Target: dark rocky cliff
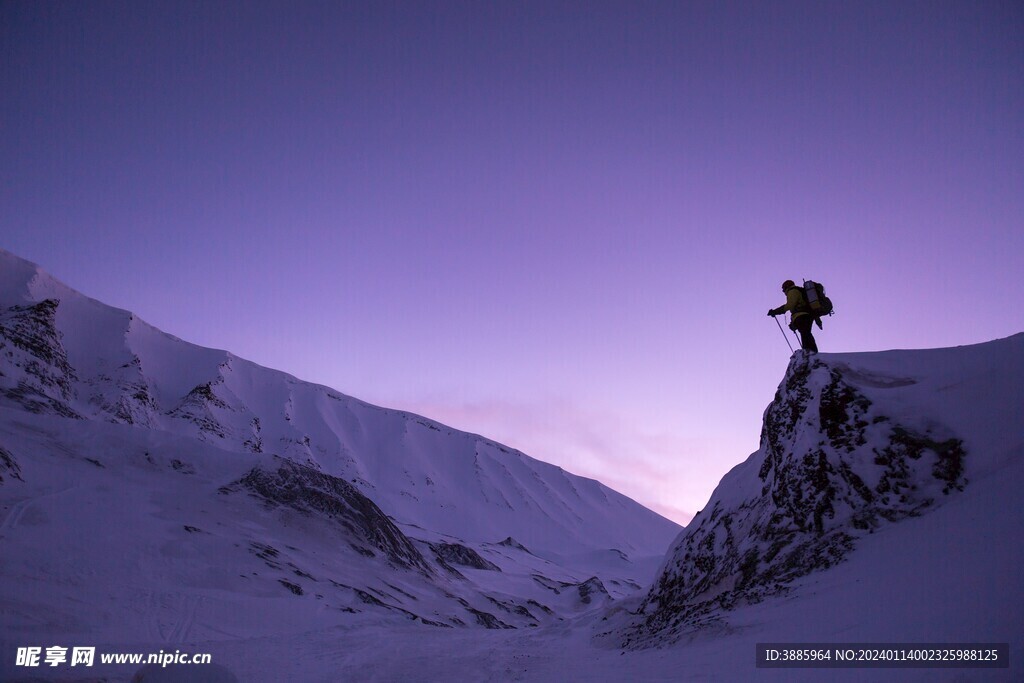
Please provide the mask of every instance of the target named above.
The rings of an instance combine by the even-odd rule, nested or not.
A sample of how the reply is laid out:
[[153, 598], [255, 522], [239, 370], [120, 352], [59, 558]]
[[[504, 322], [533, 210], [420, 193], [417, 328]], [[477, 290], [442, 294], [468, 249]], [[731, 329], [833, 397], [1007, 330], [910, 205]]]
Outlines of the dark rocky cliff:
[[798, 351], [765, 415], [759, 451], [723, 479], [710, 501], [678, 538], [666, 563], [642, 604], [641, 616], [625, 640], [629, 646], [640, 646], [663, 640], [722, 618], [730, 608], [781, 593], [796, 579], [841, 562], [862, 535], [909, 516], [915, 516], [965, 485], [963, 442], [949, 433], [919, 432], [882, 413], [864, 392], [844, 375], [844, 367]]

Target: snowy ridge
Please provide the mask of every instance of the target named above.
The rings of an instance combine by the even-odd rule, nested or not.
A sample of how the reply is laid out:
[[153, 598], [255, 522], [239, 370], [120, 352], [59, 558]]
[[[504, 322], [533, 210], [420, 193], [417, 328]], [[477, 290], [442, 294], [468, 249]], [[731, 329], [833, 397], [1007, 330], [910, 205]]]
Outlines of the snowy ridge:
[[[245, 681], [429, 680], [624, 681], [730, 680], [813, 681], [829, 677], [820, 669], [754, 669], [755, 642], [1010, 643], [1012, 661], [1020, 662], [1024, 552], [1024, 430], [1024, 335], [961, 348], [794, 357], [765, 416], [760, 449], [724, 477], [705, 508], [684, 531], [607, 488], [480, 437], [407, 413], [379, 408], [220, 351], [191, 345], [67, 288], [22, 260], [0, 251], [0, 680], [38, 680], [38, 673], [13, 664], [17, 647], [95, 644], [99, 652], [211, 651], [221, 671]], [[850, 669], [842, 678], [853, 681], [1019, 680], [1018, 666], [998, 671]], [[88, 670], [88, 680], [129, 681], [136, 668], [113, 664]]]
[[678, 526], [598, 483], [576, 476], [491, 441], [412, 414], [380, 408], [220, 351], [196, 346], [157, 330], [133, 315], [80, 295], [24, 261], [0, 251], [0, 605], [0, 679], [15, 674], [7, 657], [24, 639], [96, 641], [151, 651], [187, 643], [273, 638], [308, 630], [383, 628], [514, 630], [556, 625], [643, 589]]
[[[1024, 430], [1017, 414], [1024, 384], [1024, 334], [1003, 340], [958, 349], [870, 354], [795, 354], [777, 394], [765, 412], [760, 449], [724, 477], [706, 506], [679, 536], [641, 606], [639, 619], [628, 631], [624, 641], [633, 647], [662, 643], [715, 624], [728, 623], [730, 610], [788, 592], [804, 578], [843, 562], [858, 547], [860, 540], [904, 519], [925, 515], [966, 491], [974, 477], [986, 477], [1014, 462], [1024, 447]], [[987, 400], [969, 403], [983, 390]]]
[[644, 556], [662, 552], [676, 525], [595, 481], [575, 476], [484, 438], [461, 432], [414, 414], [378, 408], [339, 393], [254, 364], [222, 351], [197, 347], [151, 327], [129, 312], [111, 308], [71, 290], [32, 265], [0, 250], [0, 339], [9, 354], [0, 387], [7, 399], [31, 411], [142, 426], [196, 438], [230, 451], [277, 454], [357, 484], [394, 518], [478, 542], [493, 541], [512, 535], [531, 547], [564, 554], [617, 546]]

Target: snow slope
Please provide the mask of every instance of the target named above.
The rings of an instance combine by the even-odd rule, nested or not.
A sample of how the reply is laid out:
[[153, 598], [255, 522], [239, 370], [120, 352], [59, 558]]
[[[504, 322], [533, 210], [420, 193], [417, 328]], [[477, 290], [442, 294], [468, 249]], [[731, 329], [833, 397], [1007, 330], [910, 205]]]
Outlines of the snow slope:
[[379, 408], [217, 350], [201, 348], [161, 332], [131, 314], [80, 295], [25, 261], [0, 253], [0, 680], [31, 671], [13, 669], [17, 647], [109, 643], [112, 649], [156, 652], [193, 642], [275, 640], [312, 630], [386, 628], [410, 621], [420, 629], [530, 629], [556, 624], [643, 589], [678, 526], [593, 480], [583, 479], [479, 436], [457, 431], [417, 415]]
[[8, 357], [2, 385], [6, 398], [28, 409], [143, 426], [191, 437], [236, 452], [274, 453], [355, 483], [399, 522], [409, 522], [473, 542], [496, 541], [511, 536], [534, 549], [566, 555], [615, 548], [634, 556], [661, 554], [678, 526], [595, 481], [576, 476], [484, 438], [460, 432], [420, 416], [372, 406], [322, 386], [307, 383], [220, 351], [192, 345], [153, 328], [133, 315], [80, 295], [29, 263], [0, 250], [0, 329], [15, 330], [20, 325], [40, 336], [33, 348], [20, 348], [8, 338]]
[[[355, 648], [360, 654], [342, 672], [370, 671], [365, 680], [448, 679], [547, 681], [1022, 681], [1024, 576], [1024, 458], [1024, 333], [1020, 336], [954, 349], [848, 354], [795, 355], [766, 416], [761, 448], [723, 478], [704, 510], [680, 534], [646, 596], [618, 600], [605, 610], [535, 632], [434, 635], [422, 640], [394, 632], [404, 655], [374, 664], [371, 649]], [[754, 663], [757, 643], [1008, 643], [1010, 667], [1002, 669], [757, 669]], [[800, 548], [787, 572], [762, 557], [744, 565], [745, 549], [758, 546], [771, 522], [776, 541], [785, 541], [773, 557], [784, 557]], [[936, 467], [956, 442], [963, 448], [961, 472]], [[844, 471], [857, 475], [873, 494], [862, 496]], [[844, 534], [848, 543], [834, 546], [827, 542]], [[314, 658], [318, 645], [310, 645], [303, 655]], [[919, 451], [907, 434], [920, 436]], [[889, 488], [877, 489], [887, 472]]]
[[970, 483], [1012, 470], [1024, 451], [1024, 422], [1021, 418], [1024, 372], [1024, 334], [974, 347], [928, 351], [794, 356], [776, 398], [766, 411], [760, 450], [725, 476], [706, 507], [681, 534], [644, 603], [645, 620], [638, 633], [638, 641], [663, 641], [667, 636], [717, 621], [732, 607], [786, 592], [790, 584], [805, 576], [841, 563], [865, 538], [909, 518], [923, 516], [963, 495]]
[[[8, 253], [0, 257], [0, 680], [129, 680], [137, 667], [101, 664], [86, 671], [15, 668], [17, 646], [96, 646], [98, 652], [204, 651], [239, 680], [710, 681], [1021, 681], [1024, 548], [1024, 335], [956, 349], [794, 356], [765, 417], [761, 448], [724, 477], [702, 512], [682, 531], [601, 486], [417, 416], [381, 409], [216, 351], [187, 344], [69, 290]], [[754, 648], [758, 642], [1009, 643], [1009, 669], [756, 669]], [[196, 669], [178, 669], [167, 676], [193, 680]]]

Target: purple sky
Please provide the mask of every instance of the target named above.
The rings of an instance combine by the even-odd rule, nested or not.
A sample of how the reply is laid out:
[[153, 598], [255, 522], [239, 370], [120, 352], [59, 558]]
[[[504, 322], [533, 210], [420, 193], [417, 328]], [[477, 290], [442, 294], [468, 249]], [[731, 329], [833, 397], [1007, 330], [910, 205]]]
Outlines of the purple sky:
[[766, 310], [783, 302], [778, 284], [785, 278], [824, 280], [838, 313], [817, 336], [823, 352], [958, 345], [1024, 331], [1024, 3], [1008, 2], [815, 2], [130, 2], [0, 3], [0, 246], [38, 263], [68, 284], [192, 342], [220, 348], [375, 403], [411, 410], [489, 436], [582, 475], [595, 477], [680, 522], [702, 506], [723, 474], [757, 448], [762, 412], [783, 374], [789, 351]]

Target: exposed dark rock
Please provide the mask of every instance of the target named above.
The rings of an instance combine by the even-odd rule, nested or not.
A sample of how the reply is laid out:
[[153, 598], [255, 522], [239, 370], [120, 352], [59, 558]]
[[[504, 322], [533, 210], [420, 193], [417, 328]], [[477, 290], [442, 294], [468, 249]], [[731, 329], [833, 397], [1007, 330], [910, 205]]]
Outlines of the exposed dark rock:
[[864, 428], [869, 424], [863, 419], [872, 403], [850, 385], [843, 382], [838, 371], [833, 369], [830, 373], [831, 381], [821, 394], [819, 405], [819, 418], [822, 429], [828, 437], [834, 450], [844, 450], [848, 453], [865, 444]]
[[490, 613], [484, 612], [468, 606], [466, 610], [475, 616], [477, 623], [489, 629], [513, 629], [516, 628], [502, 621]]
[[190, 422], [198, 427], [200, 436], [208, 435], [223, 439], [228, 437], [228, 428], [218, 420], [215, 411], [233, 411], [227, 402], [217, 395], [215, 388], [223, 383], [223, 377], [216, 380], [198, 385], [192, 389], [176, 407], [168, 412], [168, 416]]
[[461, 544], [451, 543], [430, 544], [431, 549], [439, 559], [449, 563], [483, 570], [502, 571], [499, 567], [483, 558], [474, 550]]
[[20, 467], [11, 452], [0, 446], [0, 484], [4, 483], [4, 472], [10, 477], [20, 481], [24, 481], [21, 475]]
[[178, 459], [172, 459], [171, 463], [171, 467], [175, 470], [185, 474], [195, 474], [195, 469], [191, 464], [184, 462]]
[[350, 547], [357, 552], [365, 557], [369, 557], [371, 558], [377, 555], [371, 550], [362, 546], [350, 543]]
[[344, 528], [353, 539], [349, 542], [354, 546], [370, 545], [378, 549], [393, 563], [405, 568], [411, 568], [430, 573], [429, 565], [412, 543], [371, 500], [346, 481], [287, 460], [280, 459], [276, 470], [267, 470], [257, 466], [227, 489], [243, 488], [273, 505], [282, 505], [306, 514], [315, 515], [331, 520]]
[[400, 588], [389, 583], [385, 584], [394, 591], [400, 594], [410, 600], [415, 601], [419, 600], [419, 598], [412, 594]]
[[77, 418], [81, 416], [69, 405], [74, 396], [75, 372], [69, 363], [59, 332], [56, 328], [55, 317], [60, 302], [55, 299], [48, 299], [35, 304], [10, 307], [0, 313], [0, 353], [5, 356], [5, 363], [13, 369], [20, 369], [21, 373], [0, 375], [0, 393], [31, 412]]
[[[426, 625], [445, 628], [450, 628], [452, 627], [448, 624], [424, 618], [417, 614], [408, 610], [384, 602], [366, 591], [332, 581], [336, 587], [345, 588], [352, 591], [358, 596], [360, 600], [369, 605], [391, 611], [397, 612], [404, 615], [409, 619], [414, 621], [418, 621]], [[462, 621], [456, 620], [461, 626]]]
[[142, 371], [141, 359], [133, 354], [131, 361], [120, 366], [110, 375], [103, 375], [87, 379], [87, 384], [91, 387], [92, 393], [88, 402], [106, 415], [108, 420], [117, 423], [153, 427], [153, 417], [158, 413], [158, 406], [148, 382]]
[[552, 616], [554, 615], [554, 611], [550, 608], [536, 601], [536, 600], [531, 599], [527, 601], [527, 604], [531, 605], [539, 609], [545, 613]]
[[70, 375], [71, 371], [61, 340], [61, 336], [55, 325], [55, 316], [60, 300], [48, 299], [35, 304], [10, 307], [0, 315], [0, 337], [47, 365], [61, 370], [63, 374]]
[[437, 556], [435, 552], [435, 557], [439, 566], [441, 566], [447, 573], [456, 578], [462, 580], [466, 580], [466, 577], [453, 566], [442, 558]]
[[9, 400], [19, 404], [29, 412], [39, 414], [52, 414], [75, 419], [81, 419], [81, 415], [63, 401], [49, 396], [32, 383], [21, 381], [13, 388], [6, 388], [0, 389]]
[[255, 453], [263, 453], [263, 442], [261, 434], [262, 430], [260, 421], [258, 417], [254, 417], [251, 422], [252, 436], [244, 441], [243, 446], [248, 450]]
[[553, 580], [540, 574], [533, 574], [532, 579], [541, 586], [551, 591], [556, 594], [560, 594], [566, 586], [573, 585]]
[[490, 602], [503, 611], [512, 614], [524, 617], [536, 621], [536, 619], [525, 606], [519, 605], [513, 602], [500, 600], [491, 596], [485, 596], [488, 600]]
[[227, 409], [227, 404], [214, 393], [211, 382], [199, 385], [192, 389], [186, 397], [186, 401], [198, 403], [203, 403], [224, 409]]
[[610, 595], [599, 578], [595, 576], [582, 583], [578, 584], [578, 594], [583, 604], [590, 604], [595, 597], [610, 599]]
[[796, 354], [777, 395], [765, 414], [759, 454], [763, 459], [757, 475], [762, 484], [760, 494], [725, 504], [716, 493], [709, 508], [701, 511], [688, 526], [664, 572], [656, 579], [641, 608], [643, 616], [628, 640], [632, 647], [722, 619], [723, 612], [738, 604], [753, 602], [786, 590], [795, 579], [840, 563], [854, 546], [857, 537], [884, 524], [919, 514], [943, 495], [964, 487], [964, 446], [959, 439], [934, 440], [875, 412], [871, 402], [836, 369], [810, 355]]
[[279, 555], [279, 551], [271, 546], [255, 542], [250, 542], [250, 551], [257, 557], [261, 559], [270, 567], [274, 569], [281, 569], [283, 565], [278, 561]]
[[[891, 445], [878, 455], [877, 461], [885, 462], [893, 470], [901, 463], [906, 463], [907, 459], [918, 460], [929, 451], [937, 456], [932, 469], [932, 475], [945, 483], [943, 493], [948, 493], [954, 489], [962, 491], [965, 483], [963, 462], [966, 452], [960, 439], [950, 438], [940, 442], [923, 435], [913, 433], [901, 427], [895, 427]], [[894, 486], [891, 479], [885, 482], [890, 487]]]
[[510, 536], [496, 544], [502, 546], [514, 548], [530, 554], [532, 554], [527, 548]]

